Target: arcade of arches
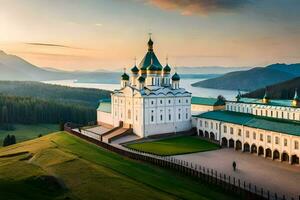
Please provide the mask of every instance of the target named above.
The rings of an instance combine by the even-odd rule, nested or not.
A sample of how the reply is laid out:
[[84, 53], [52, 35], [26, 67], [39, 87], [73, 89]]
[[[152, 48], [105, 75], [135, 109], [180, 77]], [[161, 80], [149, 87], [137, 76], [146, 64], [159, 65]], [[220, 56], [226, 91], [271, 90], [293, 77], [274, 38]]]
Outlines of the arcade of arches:
[[[241, 151], [246, 152], [260, 156], [271, 159], [298, 165], [300, 164], [298, 155], [290, 155], [286, 152], [284, 152], [280, 153], [277, 149], [272, 150], [269, 148], [265, 149], [261, 146], [257, 146], [256, 144], [250, 144], [246, 142], [247, 143], [241, 144], [243, 143], [239, 140], [234, 141], [232, 138], [228, 140], [225, 136], [221, 138], [221, 144], [219, 144], [223, 147], [233, 148], [238, 151]], [[199, 129], [199, 136], [215, 141], [218, 139], [214, 136], [216, 135], [213, 132], [203, 131]]]

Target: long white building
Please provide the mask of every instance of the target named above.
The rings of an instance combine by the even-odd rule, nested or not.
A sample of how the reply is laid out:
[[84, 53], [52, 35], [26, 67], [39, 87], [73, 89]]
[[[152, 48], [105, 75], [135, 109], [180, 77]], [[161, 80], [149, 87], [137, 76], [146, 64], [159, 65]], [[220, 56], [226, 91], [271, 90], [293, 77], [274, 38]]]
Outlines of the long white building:
[[230, 101], [226, 102], [225, 110], [206, 112], [195, 116], [197, 125], [197, 131], [199, 136], [207, 137], [220, 143], [220, 145], [233, 148], [275, 160], [279, 160], [293, 164], [299, 164], [300, 150], [300, 110], [299, 105], [300, 101], [296, 90], [294, 100], [270, 100], [266, 94], [262, 99], [242, 98], [240, 94], [237, 97], [236, 101]]
[[124, 72], [121, 78], [121, 89], [113, 91], [110, 101], [100, 103], [97, 113], [98, 123], [104, 123], [117, 127], [121, 126], [127, 128], [132, 128], [134, 133], [141, 137], [145, 137], [158, 134], [170, 133], [186, 131], [191, 129], [191, 93], [180, 87], [180, 76], [175, 72], [171, 78], [171, 68], [167, 62], [165, 67], [162, 66], [156, 56], [153, 49], [153, 42], [150, 37], [148, 44], [148, 50], [138, 67], [134, 66], [131, 70], [131, 76], [130, 76]]

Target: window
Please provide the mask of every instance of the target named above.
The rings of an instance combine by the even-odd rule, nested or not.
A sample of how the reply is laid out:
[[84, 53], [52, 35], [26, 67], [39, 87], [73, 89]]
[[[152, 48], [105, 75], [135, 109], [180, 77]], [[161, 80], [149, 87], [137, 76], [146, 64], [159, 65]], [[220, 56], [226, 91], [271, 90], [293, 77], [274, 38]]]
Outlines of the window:
[[230, 128], [230, 134], [233, 134], [234, 132], [233, 128], [231, 126]]
[[[271, 143], [271, 136], [268, 135], [267, 138], [267, 142], [270, 143]], [[261, 138], [261, 140], [262, 140], [262, 139]]]
[[128, 110], [128, 119], [131, 119], [131, 110]]
[[294, 149], [298, 150], [299, 148], [299, 142], [298, 141], [294, 141]]
[[279, 144], [279, 137], [276, 136], [275, 139], [275, 144]]
[[263, 111], [261, 109], [261, 117], [263, 115]]
[[186, 99], [186, 103], [188, 103], [188, 99]]
[[238, 129], [238, 136], [241, 136], [241, 129]]
[[178, 115], [178, 118], [180, 121], [181, 117], [180, 112]]
[[273, 111], [271, 111], [271, 117], [273, 117]]
[[181, 100], [179, 98], [178, 103], [181, 103]]
[[208, 122], [206, 120], [205, 122], [205, 128], [209, 127], [208, 126]]
[[213, 122], [211, 122], [211, 129], [213, 129]]
[[225, 125], [223, 126], [224, 132], [225, 133], [227, 133], [227, 126]]
[[249, 138], [249, 131], [246, 131], [246, 137]]
[[218, 123], [214, 124], [216, 125], [216, 130], [218, 130]]
[[163, 102], [164, 101], [160, 100], [160, 104], [163, 104]]
[[256, 110], [255, 109], [255, 114], [258, 115], [258, 111]]
[[160, 115], [160, 120], [163, 121], [163, 115]]
[[152, 109], [151, 114], [151, 122], [155, 121], [154, 120], [154, 114], [153, 116], [154, 111]]
[[151, 105], [155, 104], [153, 103], [155, 102], [151, 101]]
[[287, 119], [291, 118], [290, 117], [289, 114], [291, 114], [287, 112]]
[[276, 111], [276, 118], [278, 118], [278, 111]]
[[171, 104], [171, 100], [168, 100], [168, 103]]
[[263, 141], [263, 134], [260, 134], [260, 141]]
[[199, 126], [202, 127], [202, 121], [200, 119], [199, 124]]
[[188, 119], [188, 113], [186, 113], [186, 119]]
[[287, 146], [287, 139], [284, 139], [284, 146]]
[[295, 113], [293, 113], [293, 120], [295, 120]]
[[[171, 114], [169, 114], [169, 121], [171, 121]], [[201, 124], [202, 124], [202, 123], [201, 122]]]
[[256, 132], [253, 132], [253, 139], [256, 139]]

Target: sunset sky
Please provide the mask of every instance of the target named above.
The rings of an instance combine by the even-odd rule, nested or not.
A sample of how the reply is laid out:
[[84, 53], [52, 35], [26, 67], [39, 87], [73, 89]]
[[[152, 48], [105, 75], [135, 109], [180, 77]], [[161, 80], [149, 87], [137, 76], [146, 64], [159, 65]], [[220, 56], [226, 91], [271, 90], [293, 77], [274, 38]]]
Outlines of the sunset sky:
[[153, 32], [154, 47], [156, 53], [164, 65], [164, 59], [168, 54], [170, 64], [174, 66], [262, 66], [273, 63], [282, 62], [291, 63], [300, 62], [300, 0], [294, 0], [0, 0], [0, 49], [8, 53], [17, 55], [40, 67], [51, 67], [66, 70], [118, 69], [133, 66], [135, 56], [139, 63], [146, 51], [146, 43], [148, 39], [148, 32]]

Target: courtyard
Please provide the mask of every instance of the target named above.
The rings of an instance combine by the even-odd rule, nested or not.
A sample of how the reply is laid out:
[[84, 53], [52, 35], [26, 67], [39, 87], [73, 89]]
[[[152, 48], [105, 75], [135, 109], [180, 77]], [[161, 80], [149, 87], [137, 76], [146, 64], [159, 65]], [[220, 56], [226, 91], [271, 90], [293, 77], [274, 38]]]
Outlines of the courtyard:
[[[219, 172], [252, 184], [257, 184], [256, 185], [259, 190], [262, 186], [265, 190], [269, 190], [278, 194], [282, 194], [286, 195], [290, 197], [298, 198], [300, 194], [299, 183], [300, 185], [300, 166], [290, 165], [287, 163], [283, 163], [279, 161], [273, 161], [270, 159], [248, 153], [244, 153], [240, 151], [236, 151], [232, 149], [227, 148], [223, 148], [218, 150], [173, 156], [172, 157], [182, 160], [190, 162], [208, 168], [216, 170]], [[234, 160], [237, 164], [237, 171], [233, 171], [232, 164]]]
[[152, 141], [136, 143], [126, 145], [126, 147], [137, 150], [162, 156], [174, 155], [192, 153], [198, 152], [209, 151], [219, 149], [219, 145], [198, 137], [192, 136], [178, 136], [180, 137], [176, 137], [163, 139]]

